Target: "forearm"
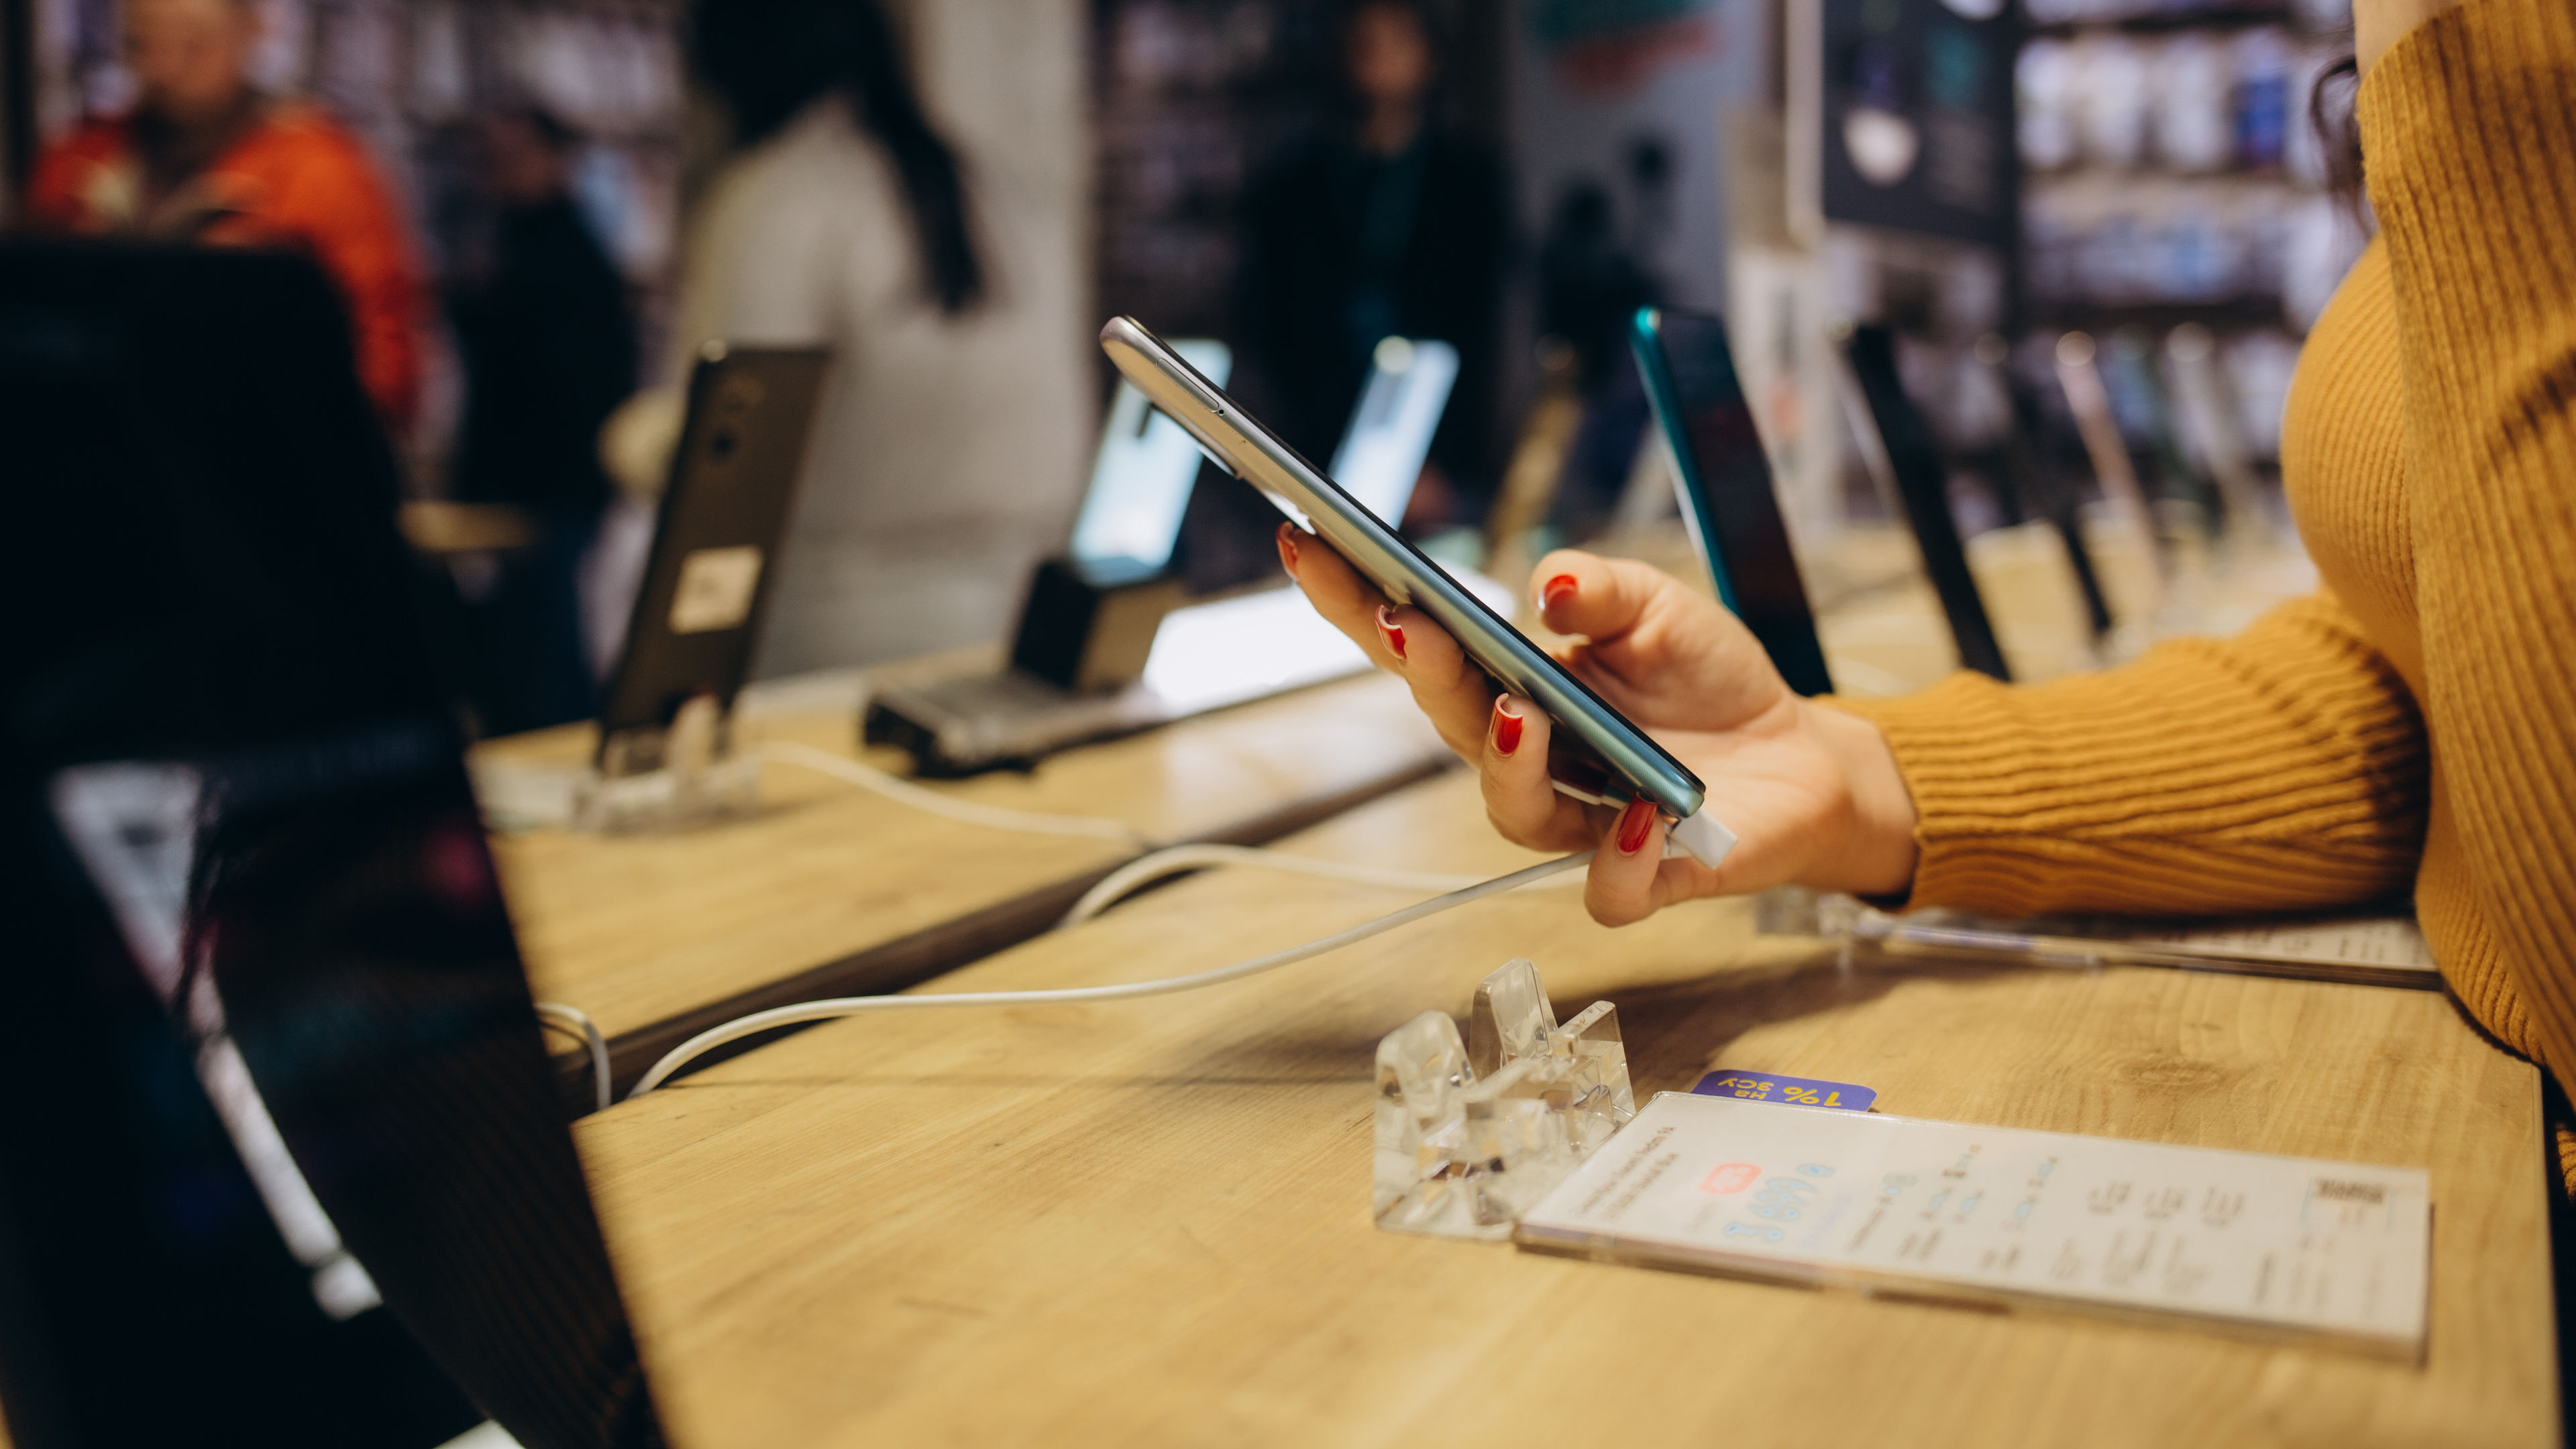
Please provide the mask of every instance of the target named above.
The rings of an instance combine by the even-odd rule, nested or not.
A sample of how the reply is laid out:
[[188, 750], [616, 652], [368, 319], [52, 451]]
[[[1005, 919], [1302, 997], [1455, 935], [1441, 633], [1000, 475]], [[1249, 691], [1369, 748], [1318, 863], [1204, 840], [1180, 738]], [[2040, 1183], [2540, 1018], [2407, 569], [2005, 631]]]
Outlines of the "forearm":
[[2168, 914], [2316, 908], [2365, 900], [2403, 886], [2419, 854], [2427, 796], [2425, 736], [2401, 679], [2362, 639], [2338, 606], [2323, 597], [2284, 607], [2232, 642], [2178, 641], [2121, 670], [2018, 690], [1965, 674], [1910, 700], [1835, 703], [1877, 725], [1914, 811], [1911, 902], [2017, 915], [2086, 909]]

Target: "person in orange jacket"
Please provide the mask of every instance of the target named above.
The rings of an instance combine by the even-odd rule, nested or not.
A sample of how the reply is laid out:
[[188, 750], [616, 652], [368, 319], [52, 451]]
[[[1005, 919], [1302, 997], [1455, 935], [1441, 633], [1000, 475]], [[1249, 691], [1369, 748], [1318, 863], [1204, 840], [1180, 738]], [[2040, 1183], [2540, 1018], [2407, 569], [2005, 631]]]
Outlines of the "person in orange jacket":
[[36, 230], [304, 250], [334, 279], [348, 308], [360, 377], [387, 423], [399, 435], [414, 422], [420, 386], [425, 295], [400, 208], [358, 139], [312, 104], [266, 96], [250, 83], [248, 67], [261, 25], [253, 0], [129, 0], [125, 8], [128, 65], [139, 87], [138, 104], [125, 116], [91, 121], [46, 152], [31, 181], [23, 214]]

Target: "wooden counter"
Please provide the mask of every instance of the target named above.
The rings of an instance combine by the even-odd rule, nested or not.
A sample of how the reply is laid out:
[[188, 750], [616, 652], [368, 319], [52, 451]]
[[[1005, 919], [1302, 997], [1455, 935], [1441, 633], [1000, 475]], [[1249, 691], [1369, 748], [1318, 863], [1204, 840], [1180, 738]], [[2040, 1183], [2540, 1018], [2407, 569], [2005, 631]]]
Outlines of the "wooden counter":
[[[708, 1024], [785, 1001], [905, 986], [1044, 930], [1099, 876], [1142, 849], [1114, 841], [1022, 833], [951, 821], [804, 769], [773, 763], [763, 767], [761, 814], [688, 831], [610, 837], [549, 828], [495, 836], [495, 851], [536, 995], [586, 1010], [612, 1039], [618, 1080], [628, 1083], [664, 1050]], [[1453, 763], [1399, 681], [1368, 674], [1061, 754], [1027, 775], [997, 774], [931, 787], [991, 806], [1122, 819], [1155, 839], [1262, 843]], [[744, 714], [748, 740], [790, 739], [848, 754], [855, 743], [855, 696], [818, 707], [788, 692]], [[478, 748], [478, 768], [569, 769], [588, 759], [592, 734], [586, 725], [499, 740]], [[864, 758], [900, 770], [899, 754], [871, 749]]]
[[[1339, 1444], [2547, 1444], [2558, 1430], [2538, 1078], [2429, 993], [2160, 971], [1997, 966], [1839, 967], [1812, 944], [1753, 937], [1745, 903], [1695, 903], [1618, 933], [1591, 925], [1572, 891], [1541, 888], [1435, 919], [1277, 974], [1201, 993], [1129, 1003], [859, 1018], [813, 1029], [586, 1120], [576, 1132], [676, 1442], [695, 1447], [920, 1443]], [[1373, 1230], [1368, 1215], [1375, 1041], [1426, 1006], [1460, 1011], [1476, 979], [1514, 954], [1534, 957], [1564, 1015], [1601, 996], [1618, 1003], [1641, 1098], [1722, 1064], [1868, 1084], [1896, 1114], [2425, 1167], [2435, 1207], [2429, 1359], [2422, 1367], [2062, 1316], [2007, 1317], [1556, 1259]], [[1392, 909], [1399, 894], [1236, 870], [1197, 877], [949, 975], [933, 991], [1092, 984], [1203, 968], [1287, 945]], [[1284, 847], [1416, 869], [1496, 871], [1530, 859], [1489, 836], [1470, 777], [1446, 775], [1349, 813]]]

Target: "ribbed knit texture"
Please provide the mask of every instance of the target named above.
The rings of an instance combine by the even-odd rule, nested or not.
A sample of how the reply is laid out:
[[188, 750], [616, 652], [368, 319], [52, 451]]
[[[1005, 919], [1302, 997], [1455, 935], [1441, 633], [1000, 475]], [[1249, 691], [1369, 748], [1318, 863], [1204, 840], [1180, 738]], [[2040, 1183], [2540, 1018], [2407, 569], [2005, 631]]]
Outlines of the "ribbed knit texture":
[[2284, 482], [2328, 591], [2277, 610], [2235, 641], [2169, 643], [2121, 670], [2020, 690], [1964, 674], [1909, 700], [1843, 705], [1880, 723], [1916, 798], [1921, 856], [1911, 902], [2015, 915], [2076, 909], [2192, 914], [2361, 903], [2413, 879], [2419, 918], [2461, 1002], [2501, 1040], [2576, 1083], [2576, 7], [2563, 0], [2470, 0], [2413, 30], [2370, 70], [2360, 96], [2369, 189], [2383, 232], [2309, 337], [2284, 428]]

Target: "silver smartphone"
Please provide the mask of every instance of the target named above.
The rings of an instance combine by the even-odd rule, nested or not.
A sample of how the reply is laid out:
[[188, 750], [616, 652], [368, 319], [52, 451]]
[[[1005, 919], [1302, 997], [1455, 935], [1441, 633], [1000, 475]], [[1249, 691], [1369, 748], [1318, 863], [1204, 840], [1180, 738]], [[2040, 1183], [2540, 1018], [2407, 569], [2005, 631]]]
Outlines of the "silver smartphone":
[[1559, 725], [1549, 767], [1559, 789], [1579, 799], [1616, 806], [1642, 795], [1683, 826], [1673, 838], [1694, 856], [1713, 866], [1733, 841], [1731, 833], [1701, 813], [1705, 786], [1696, 776], [1546, 653], [1260, 424], [1163, 341], [1131, 319], [1120, 316], [1103, 327], [1101, 345], [1122, 374], [1198, 442], [1218, 466], [1258, 488], [1289, 518], [1323, 539], [1393, 600], [1420, 609], [1446, 628], [1475, 662], [1502, 687], [1532, 700]]

